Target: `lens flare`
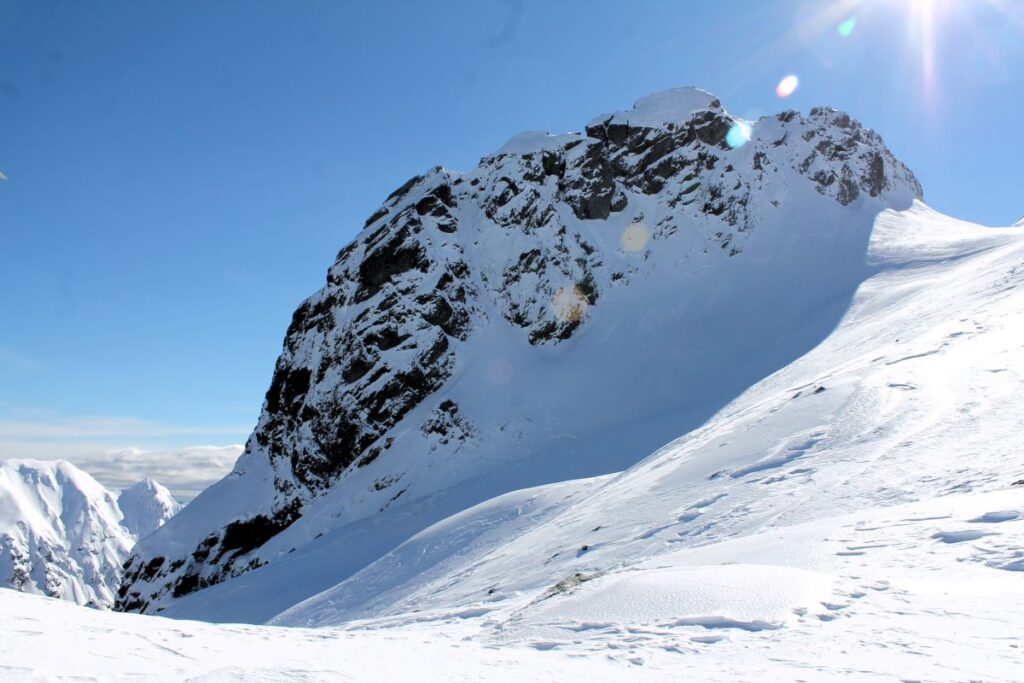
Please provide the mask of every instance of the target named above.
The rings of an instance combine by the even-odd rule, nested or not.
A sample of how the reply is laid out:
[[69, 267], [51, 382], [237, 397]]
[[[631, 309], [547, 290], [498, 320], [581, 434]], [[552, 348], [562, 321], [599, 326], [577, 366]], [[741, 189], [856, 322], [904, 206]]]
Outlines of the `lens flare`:
[[567, 286], [559, 289], [551, 299], [551, 309], [556, 318], [563, 323], [576, 323], [582, 320], [589, 304], [588, 299], [578, 286]]
[[778, 84], [776, 88], [776, 95], [781, 98], [786, 98], [792, 95], [797, 89], [800, 81], [796, 75], [786, 75]]
[[855, 17], [851, 17], [838, 25], [837, 30], [838, 34], [843, 38], [847, 38], [851, 36], [855, 29], [857, 24], [857, 20]]
[[752, 133], [750, 126], [746, 123], [741, 121], [736, 121], [727, 133], [726, 142], [731, 148], [735, 149], [741, 147], [750, 141]]
[[650, 232], [643, 222], [638, 221], [630, 224], [623, 232], [620, 238], [620, 245], [625, 251], [635, 253], [643, 250], [646, 246], [650, 238]]

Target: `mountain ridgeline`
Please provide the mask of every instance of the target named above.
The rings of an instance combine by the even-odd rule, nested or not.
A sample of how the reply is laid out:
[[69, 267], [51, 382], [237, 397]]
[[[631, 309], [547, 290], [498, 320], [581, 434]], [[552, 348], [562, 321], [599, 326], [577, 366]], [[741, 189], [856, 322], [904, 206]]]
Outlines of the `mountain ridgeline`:
[[621, 470], [669, 439], [695, 427], [748, 386], [810, 349], [828, 333], [854, 288], [871, 272], [863, 257], [875, 215], [921, 198], [920, 184], [874, 133], [843, 113], [823, 107], [741, 123], [711, 94], [683, 87], [641, 99], [631, 110], [594, 118], [580, 134], [522, 133], [466, 174], [437, 167], [399, 187], [367, 221], [360, 235], [339, 253], [323, 287], [295, 310], [256, 426], [234, 470], [132, 551], [118, 595], [118, 609], [153, 613], [264, 566], [290, 562], [330, 543], [330, 570], [313, 592], [344, 578], [435, 520], [514, 488]]

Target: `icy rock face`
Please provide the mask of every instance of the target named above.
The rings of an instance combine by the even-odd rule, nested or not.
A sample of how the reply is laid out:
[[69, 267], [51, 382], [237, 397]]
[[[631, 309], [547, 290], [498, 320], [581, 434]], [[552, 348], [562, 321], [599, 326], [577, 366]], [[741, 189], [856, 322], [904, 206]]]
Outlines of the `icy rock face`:
[[66, 461], [8, 460], [0, 464], [0, 585], [27, 592], [42, 594], [96, 607], [111, 607], [121, 576], [121, 568], [137, 538], [137, 530], [164, 522], [179, 506], [165, 489], [154, 481], [128, 489], [121, 499], [131, 503], [128, 514], [123, 514], [114, 495], [89, 475]]
[[[334, 524], [374, 514], [487, 471], [487, 463], [514, 457], [517, 445], [472, 468], [457, 454], [486, 448], [507, 425], [480, 413], [480, 400], [461, 400], [450, 387], [485, 375], [496, 387], [528, 381], [500, 363], [479, 370], [475, 360], [498, 337], [539, 363], [600, 318], [609, 293], [674, 288], [676, 273], [698, 274], [742, 259], [749, 240], [763, 224], [776, 225], [796, 195], [812, 194], [813, 215], [858, 211], [871, 213], [918, 198], [922, 191], [912, 173], [891, 155], [877, 135], [839, 111], [816, 107], [806, 117], [793, 110], [744, 125], [742, 140], [729, 133], [739, 124], [713, 95], [690, 87], [640, 99], [632, 110], [596, 118], [579, 134], [522, 133], [465, 175], [437, 167], [398, 188], [366, 222], [363, 232], [339, 253], [323, 288], [295, 310], [257, 425], [233, 473], [199, 497], [183, 513], [140, 545], [127, 564], [118, 606], [123, 610], [155, 611], [171, 600], [267, 564], [331, 527], [295, 524], [330, 497]], [[564, 428], [530, 424], [534, 436]]]
[[150, 477], [120, 492], [117, 500], [119, 508], [123, 515], [122, 524], [135, 538], [144, 538], [163, 525], [181, 509], [181, 504], [176, 500], [168, 489]]

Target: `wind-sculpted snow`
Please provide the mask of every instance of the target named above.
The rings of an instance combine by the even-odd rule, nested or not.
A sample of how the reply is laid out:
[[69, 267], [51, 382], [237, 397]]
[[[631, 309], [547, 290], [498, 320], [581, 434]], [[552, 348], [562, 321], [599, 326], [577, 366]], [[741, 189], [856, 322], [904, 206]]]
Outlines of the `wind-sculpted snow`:
[[293, 590], [315, 592], [345, 578], [433, 522], [508, 490], [620, 470], [670, 438], [697, 426], [746, 388], [812, 348], [833, 329], [857, 285], [871, 272], [864, 258], [874, 216], [887, 207], [907, 207], [921, 192], [912, 174], [888, 152], [877, 135], [838, 111], [818, 107], [805, 116], [793, 111], [749, 123], [750, 140], [734, 149], [729, 133], [738, 123], [712, 95], [689, 88], [641, 99], [633, 110], [596, 118], [580, 133], [519, 135], [467, 174], [437, 168], [411, 180], [391, 195], [329, 269], [326, 286], [303, 303], [293, 315], [257, 425], [234, 471], [138, 547], [129, 562], [118, 605], [124, 610], [188, 612], [173, 601], [261, 567], [262, 576], [330, 540], [346, 550], [333, 571]]
[[88, 474], [64, 461], [8, 460], [0, 463], [0, 586], [55, 597], [90, 606], [111, 607], [121, 576], [121, 568], [137, 538], [159, 527], [180, 507], [167, 490], [155, 481], [148, 480], [126, 490], [117, 498]]

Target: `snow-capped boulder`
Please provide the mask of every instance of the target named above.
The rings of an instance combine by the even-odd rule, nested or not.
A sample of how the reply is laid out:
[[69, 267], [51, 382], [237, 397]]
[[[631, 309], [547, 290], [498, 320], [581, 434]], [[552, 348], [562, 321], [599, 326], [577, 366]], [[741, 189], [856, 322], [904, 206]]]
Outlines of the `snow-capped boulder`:
[[913, 174], [888, 151], [878, 136], [843, 113], [825, 107], [741, 122], [708, 92], [686, 87], [640, 99], [632, 110], [597, 117], [580, 133], [519, 135], [466, 174], [437, 167], [410, 180], [388, 197], [329, 269], [325, 287], [301, 304], [292, 317], [259, 420], [234, 471], [137, 547], [127, 566], [118, 604], [123, 610], [160, 611], [185, 596], [272, 563], [297, 562], [305, 547], [332, 542], [337, 550], [320, 574], [296, 588], [312, 591], [339, 581], [434, 521], [485, 499], [521, 487], [615, 471], [704, 420], [743, 389], [815, 346], [834, 325], [853, 290], [871, 271], [864, 257], [874, 217], [888, 207], [907, 207], [922, 191]]

